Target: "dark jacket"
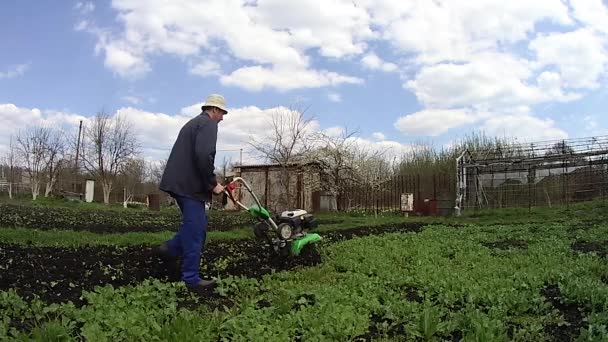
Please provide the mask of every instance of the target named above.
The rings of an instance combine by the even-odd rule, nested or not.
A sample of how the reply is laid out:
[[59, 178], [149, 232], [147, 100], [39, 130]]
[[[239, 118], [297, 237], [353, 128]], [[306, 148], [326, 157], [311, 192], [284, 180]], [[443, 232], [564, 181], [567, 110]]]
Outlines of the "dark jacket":
[[207, 112], [203, 112], [187, 122], [180, 131], [172, 149], [163, 174], [159, 189], [168, 193], [192, 197], [201, 201], [207, 202], [211, 201], [212, 190], [217, 184], [214, 163], [215, 159], [218, 124], [209, 118]]

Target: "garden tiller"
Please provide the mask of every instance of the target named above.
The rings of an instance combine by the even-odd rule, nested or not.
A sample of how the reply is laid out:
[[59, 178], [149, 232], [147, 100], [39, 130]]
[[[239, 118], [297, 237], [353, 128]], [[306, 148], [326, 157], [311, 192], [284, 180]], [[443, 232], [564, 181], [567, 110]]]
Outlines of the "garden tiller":
[[[317, 226], [315, 218], [304, 210], [284, 211], [274, 221], [267, 209], [262, 206], [259, 200], [247, 182], [240, 177], [237, 177], [225, 187], [225, 192], [232, 201], [241, 208], [247, 211], [259, 221], [254, 226], [254, 234], [258, 238], [267, 240], [278, 254], [285, 256], [289, 255], [298, 256], [304, 247], [309, 244], [322, 240], [319, 234], [307, 232]], [[248, 207], [233, 197], [232, 191], [237, 188], [239, 182], [242, 183], [257, 204]]]

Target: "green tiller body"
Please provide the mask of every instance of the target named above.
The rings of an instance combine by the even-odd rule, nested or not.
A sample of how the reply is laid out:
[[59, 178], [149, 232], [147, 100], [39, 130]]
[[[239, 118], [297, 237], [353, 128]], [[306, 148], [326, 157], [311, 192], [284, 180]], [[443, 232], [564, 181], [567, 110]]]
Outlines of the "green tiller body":
[[[285, 211], [274, 219], [268, 210], [262, 206], [259, 200], [247, 182], [240, 177], [237, 177], [225, 187], [225, 192], [230, 199], [238, 206], [247, 211], [258, 220], [254, 227], [254, 234], [258, 238], [267, 240], [278, 254], [285, 256], [291, 255], [298, 256], [306, 245], [320, 241], [323, 238], [318, 234], [308, 232], [317, 226], [314, 216], [301, 209], [289, 211]], [[250, 193], [256, 204], [249, 207], [246, 206], [238, 200], [234, 198], [232, 191], [237, 188], [239, 183]]]

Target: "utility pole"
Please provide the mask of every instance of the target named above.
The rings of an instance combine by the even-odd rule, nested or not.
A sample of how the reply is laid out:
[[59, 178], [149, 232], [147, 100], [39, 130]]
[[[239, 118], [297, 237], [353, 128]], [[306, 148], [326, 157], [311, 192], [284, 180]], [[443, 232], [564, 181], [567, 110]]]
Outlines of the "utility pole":
[[78, 163], [80, 147], [80, 143], [82, 127], [82, 120], [80, 120], [79, 130], [77, 142], [76, 156], [75, 161], [75, 166], [77, 172], [78, 170]]
[[243, 163], [243, 157], [242, 159], [243, 155], [243, 150], [241, 147], [240, 152], [240, 165], [244, 164]]
[[[79, 166], [78, 161], [79, 157], [80, 145], [81, 136], [82, 126], [82, 120], [80, 120], [78, 137], [77, 140], [77, 144], [75, 162], [75, 166], [74, 164], [75, 169], [75, 173], [78, 174], [79, 170]], [[72, 191], [75, 192], [76, 192], [76, 183], [72, 182]]]

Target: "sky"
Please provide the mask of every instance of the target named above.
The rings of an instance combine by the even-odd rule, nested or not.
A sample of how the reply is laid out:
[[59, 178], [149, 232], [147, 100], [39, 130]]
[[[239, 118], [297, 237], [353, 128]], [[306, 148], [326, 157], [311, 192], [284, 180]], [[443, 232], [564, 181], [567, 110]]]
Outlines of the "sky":
[[269, 130], [268, 118], [286, 108], [305, 108], [313, 120], [312, 129], [335, 133], [346, 127], [357, 132], [358, 144], [399, 154], [422, 142], [442, 147], [474, 132], [526, 141], [538, 141], [608, 135], [608, 89], [606, 81], [608, 66], [608, 3], [604, 0], [551, 0], [517, 1], [489, 0], [452, 1], [438, 0], [319, 0], [297, 1], [271, 0], [126, 0], [100, 1], [2, 0], [0, 18], [0, 154], [5, 151], [11, 135], [30, 125], [48, 124], [71, 131], [100, 111], [123, 115], [131, 121], [141, 143], [142, 154], [148, 158], [165, 158], [182, 124], [199, 113], [201, 104], [211, 92], [224, 95], [231, 110], [218, 129], [218, 160], [238, 161], [243, 148], [245, 161], [253, 161], [250, 139], [263, 137]]

